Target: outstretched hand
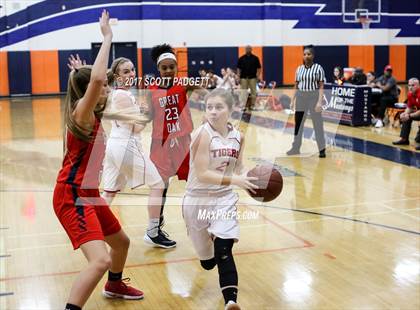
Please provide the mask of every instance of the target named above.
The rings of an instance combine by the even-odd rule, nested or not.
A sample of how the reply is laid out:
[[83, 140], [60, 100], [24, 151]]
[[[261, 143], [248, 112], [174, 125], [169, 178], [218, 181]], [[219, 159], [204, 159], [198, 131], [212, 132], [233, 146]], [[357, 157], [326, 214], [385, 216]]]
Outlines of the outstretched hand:
[[109, 12], [105, 10], [103, 10], [99, 22], [100, 20], [100, 26], [102, 35], [105, 37], [112, 37], [113, 34], [112, 31], [111, 27], [109, 23], [110, 19]]
[[82, 66], [86, 65], [86, 61], [85, 60], [81, 60], [79, 55], [77, 53], [75, 58], [73, 54], [72, 53], [68, 59], [69, 63], [66, 65], [72, 70], [77, 70], [81, 68]]

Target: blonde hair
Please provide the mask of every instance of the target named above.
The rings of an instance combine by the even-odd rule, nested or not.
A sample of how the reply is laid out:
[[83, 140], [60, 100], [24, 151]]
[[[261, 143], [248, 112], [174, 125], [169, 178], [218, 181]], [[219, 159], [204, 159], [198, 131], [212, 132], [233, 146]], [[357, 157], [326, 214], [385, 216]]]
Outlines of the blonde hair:
[[110, 85], [114, 83], [115, 81], [115, 75], [118, 75], [118, 70], [120, 65], [127, 62], [131, 62], [131, 60], [127, 58], [123, 57], [118, 57], [120, 58], [117, 58], [112, 62], [111, 67], [109, 71], [108, 77], [108, 81]]

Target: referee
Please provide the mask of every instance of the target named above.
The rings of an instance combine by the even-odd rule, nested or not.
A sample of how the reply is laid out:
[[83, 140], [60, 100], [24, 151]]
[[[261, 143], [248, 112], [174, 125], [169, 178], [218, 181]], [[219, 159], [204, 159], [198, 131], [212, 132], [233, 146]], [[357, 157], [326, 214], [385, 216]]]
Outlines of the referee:
[[295, 92], [292, 103], [292, 107], [295, 111], [295, 120], [294, 141], [291, 149], [285, 154], [290, 155], [295, 155], [300, 154], [300, 149], [302, 142], [302, 137], [304, 129], [304, 125], [308, 112], [310, 112], [315, 132], [316, 141], [318, 146], [320, 158], [325, 158], [325, 141], [322, 114], [322, 104], [325, 74], [322, 66], [314, 62], [314, 47], [310, 45], [304, 47], [303, 56], [303, 64], [297, 68], [295, 82]]

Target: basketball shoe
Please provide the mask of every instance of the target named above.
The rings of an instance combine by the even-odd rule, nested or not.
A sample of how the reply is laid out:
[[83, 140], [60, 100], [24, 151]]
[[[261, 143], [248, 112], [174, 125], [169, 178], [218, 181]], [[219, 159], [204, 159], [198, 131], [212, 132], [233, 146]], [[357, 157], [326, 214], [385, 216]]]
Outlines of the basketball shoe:
[[167, 233], [160, 229], [158, 230], [158, 234], [156, 237], [152, 237], [147, 234], [147, 232], [145, 233], [144, 238], [144, 242], [148, 244], [152, 245], [156, 247], [166, 248], [166, 249], [175, 247], [176, 246], [176, 242], [174, 240], [170, 240]]
[[103, 291], [103, 295], [108, 298], [120, 298], [130, 300], [144, 299], [144, 293], [137, 289], [128, 285], [130, 278], [126, 278], [116, 281], [107, 281]]
[[238, 303], [235, 302], [231, 300], [225, 305], [225, 310], [239, 310], [241, 309]]

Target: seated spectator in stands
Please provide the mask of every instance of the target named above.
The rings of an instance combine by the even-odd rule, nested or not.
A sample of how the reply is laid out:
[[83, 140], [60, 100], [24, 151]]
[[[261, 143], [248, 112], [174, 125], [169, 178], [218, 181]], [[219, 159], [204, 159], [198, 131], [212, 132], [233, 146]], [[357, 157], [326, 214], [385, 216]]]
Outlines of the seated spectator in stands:
[[333, 84], [342, 85], [344, 81], [344, 74], [343, 70], [340, 66], [336, 66], [333, 71]]
[[376, 125], [376, 116], [377, 118], [380, 103], [381, 93], [382, 95], [382, 90], [376, 86], [376, 76], [374, 72], [370, 71], [366, 73], [367, 82], [366, 80], [366, 82], [368, 86], [372, 88], [371, 97], [371, 103], [372, 123]]
[[354, 85], [366, 85], [367, 82], [367, 78], [363, 71], [364, 70], [360, 67], [356, 67], [352, 76], [349, 82]]
[[383, 121], [387, 107], [393, 107], [396, 102], [398, 102], [398, 94], [397, 83], [396, 79], [392, 75], [392, 69], [391, 65], [387, 65], [384, 70], [384, 74], [376, 80], [376, 86], [382, 90], [378, 114], [378, 119], [375, 125], [376, 128], [380, 128], [384, 126]]
[[265, 89], [266, 85], [266, 81], [262, 80], [259, 80], [257, 83], [257, 93], [261, 92], [260, 91]]
[[202, 68], [200, 70], [199, 68], [198, 74], [199, 72], [199, 76], [202, 78], [205, 78], [207, 74], [206, 70]]
[[366, 84], [371, 87], [376, 87], [376, 76], [374, 72], [372, 71], [370, 71], [366, 73]]
[[[420, 87], [418, 78], [411, 78], [408, 82], [408, 87], [409, 89], [407, 101], [407, 107], [405, 111], [400, 115], [400, 119], [402, 124], [400, 135], [401, 138], [399, 140], [392, 142], [395, 145], [409, 145], [409, 137], [413, 120], [420, 120]], [[420, 125], [416, 136], [415, 141], [418, 145], [417, 145], [416, 149], [420, 149]], [[416, 113], [417, 112], [418, 116], [416, 119]]]
[[214, 71], [210, 69], [211, 70], [208, 70], [207, 76], [208, 80], [208, 84], [207, 88], [212, 89], [218, 88], [223, 83], [223, 79], [214, 73]]
[[221, 71], [222, 78], [223, 82], [221, 83], [219, 87], [228, 90], [233, 90], [235, 87], [235, 80], [233, 76], [232, 71], [230, 68], [222, 68]]
[[343, 69], [344, 73], [343, 82], [348, 84], [351, 79], [354, 73], [354, 68], [348, 67]]
[[233, 85], [233, 89], [236, 89], [240, 88], [239, 81], [240, 80], [238, 76], [237, 77], [236, 72], [229, 67], [226, 68], [227, 73], [231, 80], [231, 84]]

